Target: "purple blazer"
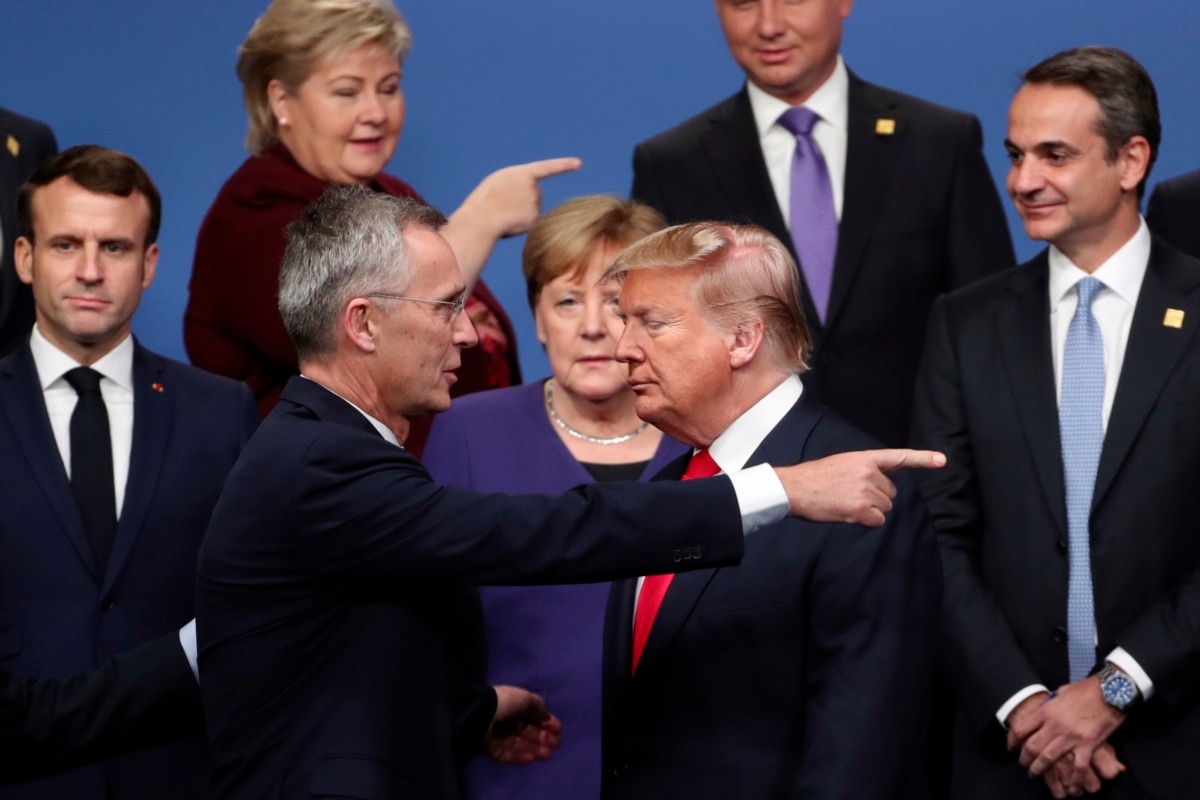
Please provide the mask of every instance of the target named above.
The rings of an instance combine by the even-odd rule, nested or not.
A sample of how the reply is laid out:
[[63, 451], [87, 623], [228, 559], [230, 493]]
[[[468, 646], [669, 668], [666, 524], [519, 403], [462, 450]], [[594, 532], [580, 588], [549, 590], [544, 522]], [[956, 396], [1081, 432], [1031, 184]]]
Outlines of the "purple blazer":
[[[486, 587], [481, 590], [488, 639], [490, 683], [519, 685], [542, 695], [564, 726], [562, 746], [549, 761], [523, 766], [497, 764], [486, 758], [475, 758], [467, 767], [466, 792], [472, 800], [542, 797], [567, 797], [573, 800], [600, 800], [601, 673], [603, 626], [609, 583], [528, 587]], [[547, 418], [543, 405], [543, 381], [456, 398], [451, 409], [435, 419], [422, 459], [437, 482], [478, 491], [514, 493], [541, 492], [558, 493], [593, 480], [585, 468], [570, 454]], [[645, 481], [688, 448], [666, 435], [640, 479]]]

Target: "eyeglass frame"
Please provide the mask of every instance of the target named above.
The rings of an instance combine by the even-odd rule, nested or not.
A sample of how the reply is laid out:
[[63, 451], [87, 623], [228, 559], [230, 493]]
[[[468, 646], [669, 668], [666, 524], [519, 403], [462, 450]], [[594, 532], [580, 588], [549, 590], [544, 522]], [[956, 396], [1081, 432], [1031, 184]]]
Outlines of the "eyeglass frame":
[[369, 293], [362, 296], [366, 298], [379, 298], [403, 300], [450, 307], [453, 311], [450, 322], [455, 323], [463, 311], [469, 296], [465, 293], [456, 301], [438, 300], [382, 293]]

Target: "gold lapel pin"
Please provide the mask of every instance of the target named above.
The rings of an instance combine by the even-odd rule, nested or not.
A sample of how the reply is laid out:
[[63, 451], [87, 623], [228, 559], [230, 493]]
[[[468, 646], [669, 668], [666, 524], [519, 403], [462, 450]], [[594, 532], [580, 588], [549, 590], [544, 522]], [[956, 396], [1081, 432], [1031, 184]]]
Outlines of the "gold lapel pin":
[[1163, 326], [1179, 329], [1183, 327], [1185, 312], [1180, 309], [1170, 308], [1166, 310], [1163, 320]]
[[18, 156], [20, 151], [20, 145], [17, 139], [13, 135], [9, 134], [6, 140], [6, 148], [14, 158]]
[[881, 118], [876, 120], [875, 127], [875, 134], [883, 136], [890, 136], [895, 133], [896, 123], [894, 119]]

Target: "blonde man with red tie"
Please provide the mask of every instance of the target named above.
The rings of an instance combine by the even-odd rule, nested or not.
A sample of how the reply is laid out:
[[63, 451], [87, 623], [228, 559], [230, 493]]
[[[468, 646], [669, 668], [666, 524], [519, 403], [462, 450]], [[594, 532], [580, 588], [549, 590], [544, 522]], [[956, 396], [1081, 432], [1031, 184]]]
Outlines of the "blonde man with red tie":
[[[606, 621], [605, 664], [604, 798], [852, 797], [861, 799], [921, 797], [925, 792], [924, 728], [941, 587], [940, 563], [924, 505], [908, 475], [899, 475], [893, 508], [882, 528], [788, 520], [751, 533], [740, 565], [614, 583]], [[620, 308], [626, 324], [616, 355], [628, 364], [639, 416], [697, 450], [664, 470], [661, 479], [701, 477], [766, 462], [806, 461], [874, 446], [872, 440], [812, 400], [802, 383], [809, 347], [794, 261], [777, 238], [755, 226], [696, 223], [670, 228], [630, 246], [605, 274], [622, 282]]]

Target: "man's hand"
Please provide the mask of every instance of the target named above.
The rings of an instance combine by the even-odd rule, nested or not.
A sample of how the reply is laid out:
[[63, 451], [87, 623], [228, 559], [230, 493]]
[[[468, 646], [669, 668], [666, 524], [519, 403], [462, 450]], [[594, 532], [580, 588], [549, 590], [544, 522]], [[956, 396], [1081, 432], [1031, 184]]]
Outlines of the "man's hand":
[[493, 759], [502, 763], [525, 764], [537, 760], [548, 760], [560, 744], [561, 722], [549, 713], [542, 698], [522, 688], [502, 685], [493, 687], [497, 695], [497, 711], [484, 738], [484, 747]]
[[1100, 790], [1103, 780], [1111, 780], [1124, 771], [1124, 767], [1117, 758], [1114, 750], [1110, 744], [1105, 742], [1094, 753], [1091, 765], [1082, 784], [1071, 784], [1074, 770], [1074, 758], [1070, 752], [1054, 764], [1053, 768], [1047, 771], [1043, 777], [1054, 798], [1078, 797], [1085, 793], [1094, 794]]
[[1035, 698], [1046, 698], [1044, 694], [1027, 699], [1010, 715], [1008, 742], [1010, 749], [1020, 749], [1020, 763], [1029, 770], [1031, 776], [1045, 775], [1062, 759], [1067, 766], [1055, 768], [1053, 778], [1046, 780], [1053, 793], [1056, 785], [1069, 794], [1079, 792], [1100, 779], [1111, 780], [1125, 768], [1105, 742], [1124, 720], [1124, 714], [1104, 702], [1098, 677], [1092, 676], [1060, 688], [1055, 696], [1030, 711], [1026, 706]]
[[897, 490], [886, 474], [901, 468], [940, 468], [946, 464], [946, 457], [939, 452], [902, 449], [879, 450], [843, 453], [789, 467], [775, 469], [788, 495], [790, 514], [819, 522], [844, 522], [875, 526], [883, 525]]

